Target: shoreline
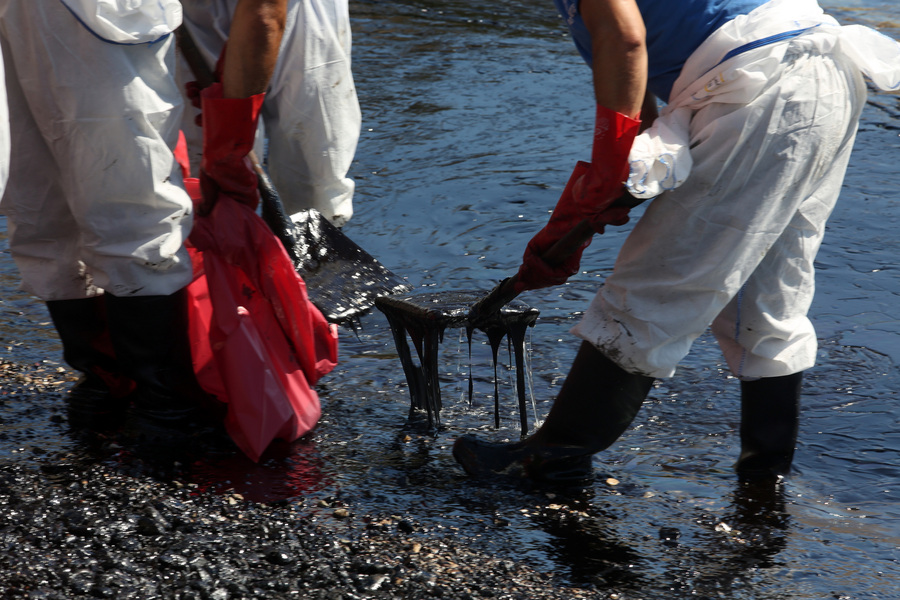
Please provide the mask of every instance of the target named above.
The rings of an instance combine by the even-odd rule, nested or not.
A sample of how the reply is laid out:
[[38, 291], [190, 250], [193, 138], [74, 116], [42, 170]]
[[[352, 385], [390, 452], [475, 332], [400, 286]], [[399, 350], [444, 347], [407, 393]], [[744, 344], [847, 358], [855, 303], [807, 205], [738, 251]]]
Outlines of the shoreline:
[[[307, 502], [302, 498], [265, 503], [250, 501], [235, 493], [216, 494], [178, 480], [179, 462], [141, 455], [109, 438], [92, 434], [78, 451], [46, 452], [36, 443], [0, 461], [0, 542], [0, 588], [5, 590], [4, 598], [163, 598], [206, 599], [267, 598], [342, 599], [365, 598], [533, 599], [614, 598], [615, 594], [565, 586], [523, 563], [475, 550], [451, 531], [433, 532], [409, 515], [362, 514], [340, 500]], [[63, 407], [62, 389], [72, 380], [70, 371], [0, 361], [2, 405], [25, 396], [50, 395]], [[65, 419], [55, 412], [46, 418], [65, 428]]]

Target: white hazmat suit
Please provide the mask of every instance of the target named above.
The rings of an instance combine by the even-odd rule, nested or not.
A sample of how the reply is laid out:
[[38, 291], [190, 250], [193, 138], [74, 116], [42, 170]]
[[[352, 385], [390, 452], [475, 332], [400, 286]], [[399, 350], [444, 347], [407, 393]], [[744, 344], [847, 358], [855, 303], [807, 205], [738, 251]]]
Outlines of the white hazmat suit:
[[[278, 60], [263, 107], [256, 155], [266, 158], [269, 173], [289, 215], [312, 207], [340, 227], [352, 217], [353, 180], [347, 177], [360, 134], [361, 115], [351, 69], [351, 37], [348, 0], [289, 0], [287, 20]], [[215, 65], [228, 36], [237, 0], [183, 0], [185, 25], [209, 66]], [[195, 122], [196, 110], [189, 106], [182, 125], [188, 143], [192, 173], [199, 173], [203, 134]], [[178, 62], [178, 78], [181, 85], [195, 79], [184, 60]]]
[[[631, 152], [632, 176], [629, 185], [634, 195], [650, 197], [666, 190], [650, 204], [620, 250], [615, 267], [573, 333], [596, 346], [626, 371], [652, 377], [671, 377], [693, 342], [710, 324], [733, 374], [744, 380], [785, 376], [813, 367], [817, 350], [816, 333], [807, 315], [814, 293], [814, 259], [825, 232], [825, 224], [838, 198], [867, 94], [863, 71], [885, 90], [900, 87], [900, 44], [862, 26], [841, 27], [812, 0], [774, 0], [722, 26], [693, 53], [674, 86], [670, 102], [652, 128], [637, 138]], [[801, 34], [763, 45], [758, 40], [775, 39], [785, 32], [785, 22]], [[755, 47], [727, 59], [728, 53], [748, 42]]]
[[177, 0], [164, 0], [134, 11], [120, 11], [109, 1], [68, 0], [65, 4], [58, 1], [0, 1], [0, 33], [9, 99], [11, 135], [15, 152], [11, 155], [9, 180], [0, 208], [7, 217], [10, 250], [22, 276], [24, 289], [46, 301], [91, 298], [106, 290], [118, 296], [169, 295], [184, 287], [192, 278], [191, 264], [183, 243], [191, 227], [192, 204], [185, 190], [173, 152], [181, 120], [183, 101], [174, 79], [173, 29], [180, 24], [181, 10]]

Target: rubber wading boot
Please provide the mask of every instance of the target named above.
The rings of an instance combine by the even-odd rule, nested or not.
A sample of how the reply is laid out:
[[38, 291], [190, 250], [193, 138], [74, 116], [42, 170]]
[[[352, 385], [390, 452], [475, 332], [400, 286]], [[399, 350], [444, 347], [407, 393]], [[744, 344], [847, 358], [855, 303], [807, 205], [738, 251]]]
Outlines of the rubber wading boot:
[[69, 422], [73, 428], [106, 429], [122, 424], [129, 402], [125, 399], [134, 388], [134, 382], [123, 375], [115, 358], [107, 327], [104, 296], [96, 296], [88, 298], [48, 301], [46, 305], [63, 346], [63, 358], [73, 368], [82, 373], [82, 377], [69, 392], [66, 399]]
[[127, 424], [128, 429], [145, 437], [156, 438], [182, 434], [200, 433], [209, 427], [208, 410], [203, 409], [212, 402], [197, 382], [192, 365], [188, 333], [187, 292], [183, 289], [171, 295], [117, 297], [107, 293], [107, 310], [111, 335], [117, 358], [124, 371], [136, 381], [137, 387], [132, 397], [133, 405]]
[[776, 478], [787, 475], [790, 470], [797, 440], [802, 373], [741, 382], [741, 453], [736, 465], [740, 479], [753, 480]]
[[481, 440], [469, 434], [456, 440], [453, 449], [454, 457], [469, 475], [477, 477], [503, 476], [540, 483], [567, 484], [590, 479], [592, 471], [592, 455], [610, 446], [631, 424], [652, 386], [653, 378], [626, 372], [589, 343], [583, 342], [561, 390], [545, 422], [533, 435], [522, 441], [514, 443], [498, 443]]

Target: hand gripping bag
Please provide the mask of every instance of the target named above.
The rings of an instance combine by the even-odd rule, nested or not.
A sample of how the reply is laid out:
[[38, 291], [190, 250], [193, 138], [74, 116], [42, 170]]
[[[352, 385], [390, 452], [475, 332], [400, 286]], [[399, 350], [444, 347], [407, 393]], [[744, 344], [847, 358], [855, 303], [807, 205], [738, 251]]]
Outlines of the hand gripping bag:
[[[195, 371], [202, 387], [227, 405], [225, 427], [234, 441], [252, 461], [257, 461], [274, 438], [293, 441], [314, 428], [321, 414], [318, 396], [312, 386], [337, 365], [337, 325], [328, 323], [319, 310], [309, 301], [304, 281], [296, 272], [283, 246], [260, 217], [249, 207], [221, 194], [211, 212], [204, 216], [196, 216], [188, 244], [194, 264], [195, 278], [188, 288], [190, 299], [190, 333]], [[199, 197], [197, 180], [185, 180], [194, 199]]]

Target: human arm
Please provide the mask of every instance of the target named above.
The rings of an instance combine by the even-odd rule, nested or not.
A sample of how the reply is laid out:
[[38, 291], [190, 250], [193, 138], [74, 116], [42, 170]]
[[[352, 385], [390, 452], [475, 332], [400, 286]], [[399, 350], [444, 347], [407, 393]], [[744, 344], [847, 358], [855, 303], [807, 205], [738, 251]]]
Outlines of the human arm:
[[591, 167], [574, 188], [575, 200], [583, 214], [591, 223], [595, 231], [602, 233], [607, 224], [620, 225], [628, 221], [629, 208], [610, 205], [625, 193], [623, 184], [628, 175], [628, 156], [633, 141], [641, 126], [641, 110], [646, 107], [652, 110], [651, 119], [655, 117], [655, 104], [647, 89], [648, 60], [646, 42], [646, 28], [635, 0], [582, 0], [580, 4], [581, 16], [590, 34], [592, 46], [592, 69], [596, 106], [595, 127], [591, 158]]
[[597, 104], [632, 118], [639, 116], [646, 92], [647, 68], [646, 29], [635, 0], [581, 0], [580, 5], [581, 16], [591, 36], [593, 85]]
[[[592, 231], [603, 232], [607, 224], [621, 225], [628, 221], [629, 206], [612, 205], [619, 197], [628, 198], [623, 185], [628, 173], [628, 152], [641, 123], [642, 104], [650, 113], [651, 121], [655, 116], [655, 99], [646, 91], [647, 75], [647, 55], [644, 22], [634, 0], [582, 0], [580, 4], [581, 17], [591, 36], [592, 68], [596, 106], [595, 129], [590, 163], [579, 162], [548, 223], [528, 244], [518, 276], [518, 291], [560, 284], [578, 270], [581, 254], [589, 241]], [[585, 240], [565, 261], [550, 265], [545, 258], [546, 253], [563, 238], [575, 237]]]
[[277, 61], [286, 19], [287, 0], [239, 0], [234, 12], [228, 42], [220, 62], [221, 80], [201, 92], [203, 120], [203, 153], [200, 178], [203, 202], [199, 209], [202, 214], [210, 212], [221, 194], [255, 208], [259, 201], [257, 176], [248, 155], [253, 148], [261, 106]]
[[287, 0], [240, 0], [235, 8], [225, 54], [222, 79], [223, 87], [223, 98], [246, 98], [266, 91], [276, 64], [285, 27], [287, 10]]

